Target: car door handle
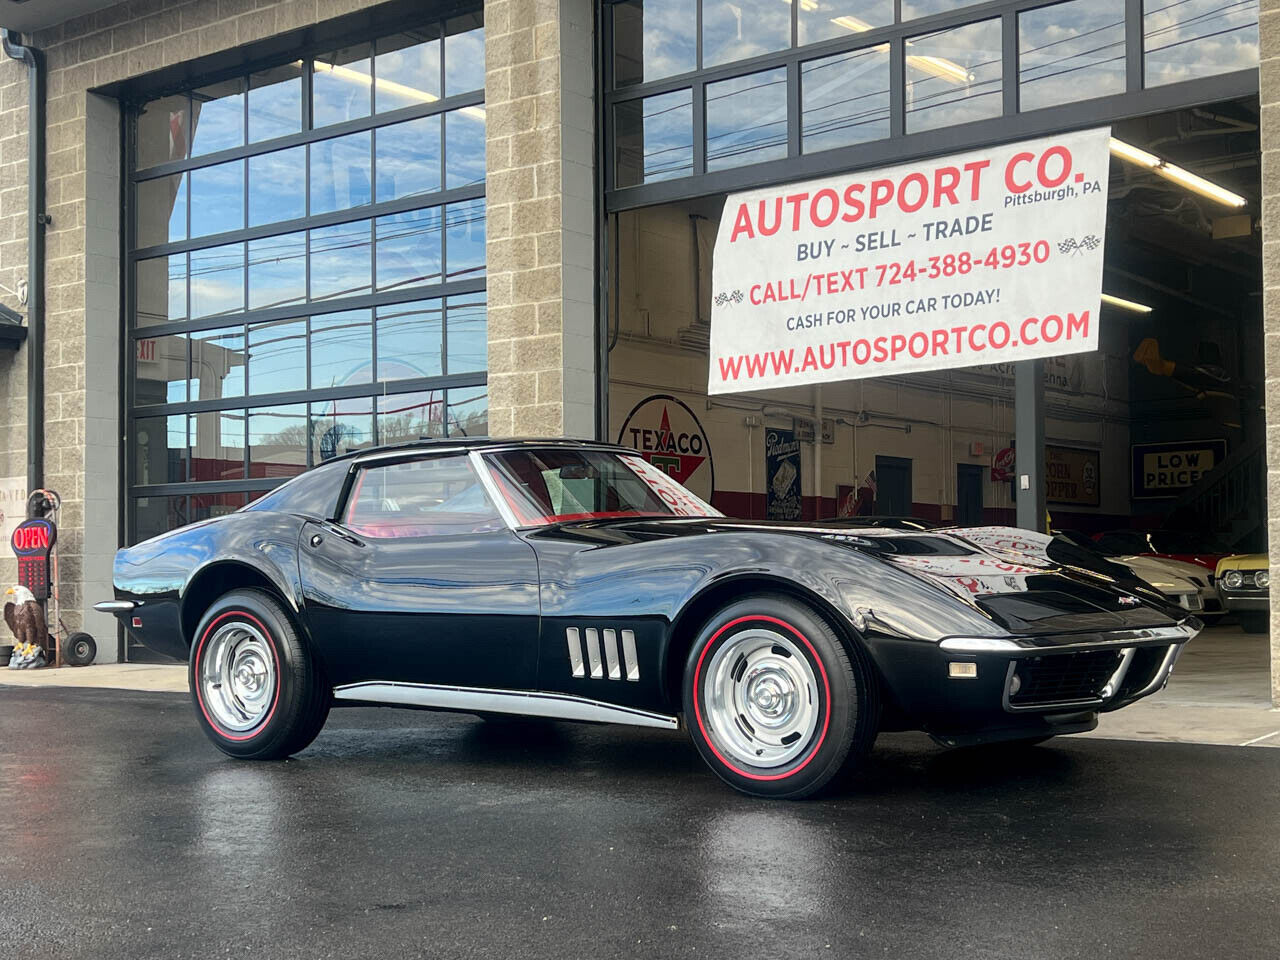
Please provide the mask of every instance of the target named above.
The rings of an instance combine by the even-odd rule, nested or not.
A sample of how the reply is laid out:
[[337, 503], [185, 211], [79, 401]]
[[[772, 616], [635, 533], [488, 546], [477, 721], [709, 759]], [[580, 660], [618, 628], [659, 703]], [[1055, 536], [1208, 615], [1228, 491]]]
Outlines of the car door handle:
[[[362, 547], [366, 545], [363, 540], [335, 524], [328, 523], [323, 526], [323, 531], [357, 547]], [[318, 548], [324, 541], [324, 534], [316, 533], [310, 537], [310, 545], [314, 548]]]

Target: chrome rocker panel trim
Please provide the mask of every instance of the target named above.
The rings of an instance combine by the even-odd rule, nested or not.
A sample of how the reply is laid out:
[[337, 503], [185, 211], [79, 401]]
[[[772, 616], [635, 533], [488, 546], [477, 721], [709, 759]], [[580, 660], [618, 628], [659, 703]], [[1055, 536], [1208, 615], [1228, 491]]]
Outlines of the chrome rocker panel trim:
[[507, 690], [385, 681], [365, 681], [336, 687], [333, 692], [334, 699], [475, 712], [498, 713], [606, 723], [615, 723], [672, 730], [679, 729], [676, 717], [555, 692]]

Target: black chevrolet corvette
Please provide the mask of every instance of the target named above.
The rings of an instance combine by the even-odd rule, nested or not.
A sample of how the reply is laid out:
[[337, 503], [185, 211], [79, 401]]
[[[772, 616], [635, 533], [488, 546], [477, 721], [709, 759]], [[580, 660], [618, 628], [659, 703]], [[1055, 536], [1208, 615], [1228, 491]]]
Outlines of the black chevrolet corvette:
[[334, 704], [376, 704], [687, 729], [710, 768], [736, 788], [759, 796], [800, 797], [813, 793], [869, 748], [879, 730], [922, 729], [947, 746], [1037, 740], [1096, 727], [1099, 712], [1117, 709], [1160, 689], [1199, 622], [1118, 570], [1057, 561], [1021, 542], [1015, 529], [926, 531], [727, 519], [625, 447], [570, 441], [429, 441], [349, 455], [315, 468], [236, 513], [191, 525], [118, 552], [114, 570], [116, 599], [97, 606], [116, 614], [139, 642], [187, 660], [198, 721], [217, 747], [235, 757], [270, 760], [302, 750], [315, 738]]

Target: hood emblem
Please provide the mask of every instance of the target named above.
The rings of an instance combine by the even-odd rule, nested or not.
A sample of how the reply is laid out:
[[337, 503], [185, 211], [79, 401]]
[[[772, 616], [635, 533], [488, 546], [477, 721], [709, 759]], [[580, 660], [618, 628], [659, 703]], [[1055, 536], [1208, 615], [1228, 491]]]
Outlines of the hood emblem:
[[1130, 595], [1120, 596], [1118, 602], [1124, 606], [1132, 606], [1137, 605], [1141, 602], [1138, 598]]

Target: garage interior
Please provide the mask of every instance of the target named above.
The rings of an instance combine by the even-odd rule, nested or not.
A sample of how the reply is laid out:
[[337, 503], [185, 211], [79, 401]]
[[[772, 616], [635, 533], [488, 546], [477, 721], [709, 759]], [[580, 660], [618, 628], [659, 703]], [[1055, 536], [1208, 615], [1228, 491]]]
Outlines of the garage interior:
[[[1253, 96], [1116, 123], [1113, 142], [1099, 351], [1044, 360], [1047, 501], [1050, 529], [1117, 555], [1161, 553], [1195, 565], [1165, 568], [1197, 582], [1208, 628], [1183, 656], [1168, 690], [1150, 702], [1152, 711], [1185, 708], [1165, 721], [1192, 729], [1209, 721], [1191, 719], [1198, 707], [1270, 708], [1270, 643], [1260, 615], [1242, 627], [1240, 616], [1219, 608], [1212, 570], [1219, 556], [1265, 552], [1267, 529], [1264, 450], [1259, 105]], [[680, 480], [731, 516], [812, 520], [854, 515], [912, 517], [931, 524], [1014, 525], [1014, 367], [1010, 363], [710, 397], [706, 396], [713, 248], [725, 194], [619, 212], [609, 218], [608, 403], [611, 437], [631, 446], [653, 445], [661, 430], [701, 432], [707, 456], [682, 461]], [[768, 491], [765, 446], [771, 430], [798, 441], [799, 503], [780, 504]], [[1154, 156], [1195, 175], [1199, 180], [1156, 175], [1147, 158]]]

